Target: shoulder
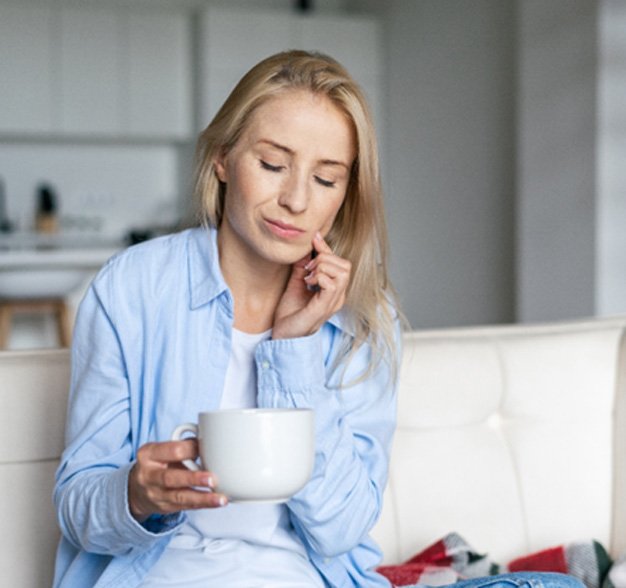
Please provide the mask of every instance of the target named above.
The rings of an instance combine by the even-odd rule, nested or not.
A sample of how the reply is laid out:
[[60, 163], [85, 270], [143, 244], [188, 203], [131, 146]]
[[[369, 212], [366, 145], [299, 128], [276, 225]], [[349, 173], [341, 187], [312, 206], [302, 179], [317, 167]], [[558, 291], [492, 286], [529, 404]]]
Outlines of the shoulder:
[[385, 330], [389, 331], [396, 338], [401, 335], [402, 330], [406, 328], [405, 321], [393, 293], [385, 292], [383, 299], [375, 309], [375, 320], [367, 320], [359, 315], [353, 310], [346, 306], [330, 317], [326, 324], [327, 329], [336, 337], [351, 341], [352, 345], [371, 347], [383, 335]]
[[178, 257], [186, 256], [187, 244], [193, 232], [200, 229], [189, 229], [180, 232], [162, 236], [131, 246], [112, 257], [107, 264], [109, 271], [121, 271], [128, 270], [148, 272], [152, 269], [162, 268], [162, 264]]
[[101, 269], [93, 281], [93, 287], [102, 296], [106, 297], [114, 295], [117, 299], [125, 294], [131, 296], [140, 294], [144, 296], [161, 292], [172, 284], [179, 285], [186, 283], [185, 277], [188, 271], [188, 243], [198, 229], [189, 229], [184, 231], [156, 238], [130, 247], [113, 256]]
[[332, 358], [331, 364], [342, 376], [342, 383], [356, 382], [370, 378], [381, 378], [390, 382], [395, 380], [399, 367], [399, 363], [402, 351], [402, 334], [405, 328], [402, 314], [392, 294], [383, 298], [370, 320], [366, 320], [345, 308], [326, 324], [327, 338], [330, 350], [327, 356]]

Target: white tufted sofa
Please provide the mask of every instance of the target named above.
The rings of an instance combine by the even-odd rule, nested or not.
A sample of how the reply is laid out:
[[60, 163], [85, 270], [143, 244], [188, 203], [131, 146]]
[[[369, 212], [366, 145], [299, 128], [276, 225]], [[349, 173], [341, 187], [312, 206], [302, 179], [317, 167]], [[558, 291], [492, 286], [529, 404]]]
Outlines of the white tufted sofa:
[[[457, 531], [475, 547], [501, 563], [530, 551], [571, 540], [597, 538], [616, 555], [626, 547], [626, 317], [546, 325], [492, 327], [410, 333], [406, 334], [399, 403], [399, 418], [383, 515], [373, 534], [385, 550], [385, 563], [399, 563], [450, 531]], [[2, 411], [0, 433], [0, 497], [4, 522], [0, 540], [0, 564], [3, 585], [22, 588], [44, 588], [51, 583], [55, 548], [58, 536], [51, 500], [54, 470], [62, 449], [69, 365], [68, 350], [0, 352], [0, 391]]]
[[406, 334], [399, 398], [398, 423], [383, 514], [373, 535], [384, 547], [386, 563], [400, 563], [449, 532], [456, 531], [476, 549], [502, 565], [513, 558], [565, 542], [596, 538], [615, 556], [626, 549], [626, 316], [609, 319], [526, 326], [519, 325], [420, 332]]

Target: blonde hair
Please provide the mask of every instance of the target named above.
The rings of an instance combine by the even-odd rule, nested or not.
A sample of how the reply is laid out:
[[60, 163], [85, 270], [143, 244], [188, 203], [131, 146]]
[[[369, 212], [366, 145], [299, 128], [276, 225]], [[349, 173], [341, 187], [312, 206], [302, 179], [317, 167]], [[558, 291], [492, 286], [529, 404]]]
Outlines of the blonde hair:
[[203, 224], [219, 227], [223, 211], [226, 186], [218, 180], [214, 160], [230, 151], [237, 142], [255, 110], [273, 96], [289, 90], [306, 90], [326, 97], [348, 117], [354, 128], [357, 152], [345, 198], [326, 240], [335, 253], [351, 262], [352, 272], [345, 305], [355, 338], [345, 337], [338, 362], [347, 367], [350, 356], [366, 341], [371, 342], [373, 355], [367, 370], [358, 380], [369, 375], [383, 358], [388, 358], [394, 379], [396, 373], [397, 355], [395, 326], [398, 308], [395, 294], [388, 279], [387, 266], [388, 240], [379, 174], [377, 142], [371, 115], [362, 91], [343, 66], [330, 57], [319, 53], [293, 50], [276, 54], [261, 61], [241, 79], [212, 121], [199, 137], [196, 154], [197, 162], [195, 191], [199, 217]]

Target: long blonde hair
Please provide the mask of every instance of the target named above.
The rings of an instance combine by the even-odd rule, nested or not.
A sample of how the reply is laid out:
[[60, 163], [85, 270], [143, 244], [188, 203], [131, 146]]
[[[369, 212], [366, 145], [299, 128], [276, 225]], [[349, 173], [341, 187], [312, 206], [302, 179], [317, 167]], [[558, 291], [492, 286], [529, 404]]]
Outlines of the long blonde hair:
[[211, 122], [199, 137], [196, 154], [197, 161], [195, 190], [199, 219], [203, 224], [219, 227], [222, 217], [226, 187], [218, 179], [215, 167], [216, 158], [229, 152], [239, 139], [253, 112], [270, 98], [288, 90], [304, 90], [323, 95], [348, 116], [355, 131], [357, 152], [345, 198], [326, 240], [335, 253], [351, 262], [352, 272], [345, 305], [355, 338], [345, 336], [338, 362], [346, 366], [351, 355], [367, 340], [372, 344], [373, 357], [363, 377], [371, 373], [383, 358], [389, 359], [394, 378], [397, 364], [396, 333], [397, 300], [388, 278], [387, 261], [388, 240], [379, 174], [377, 141], [370, 111], [362, 91], [343, 66], [330, 57], [319, 53], [294, 50], [276, 54], [265, 59], [252, 68], [239, 82]]

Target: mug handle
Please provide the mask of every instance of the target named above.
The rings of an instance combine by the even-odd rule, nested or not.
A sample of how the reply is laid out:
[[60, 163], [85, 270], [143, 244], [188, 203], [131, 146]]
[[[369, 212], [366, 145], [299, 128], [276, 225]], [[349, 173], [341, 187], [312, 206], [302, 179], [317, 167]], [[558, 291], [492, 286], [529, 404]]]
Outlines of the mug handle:
[[[198, 434], [198, 425], [191, 423], [186, 423], [176, 427], [171, 436], [171, 440], [176, 441], [183, 440], [183, 435], [186, 433], [190, 433], [197, 438]], [[190, 459], [186, 459], [181, 461], [184, 466], [193, 471], [198, 471], [201, 469], [196, 462]]]

